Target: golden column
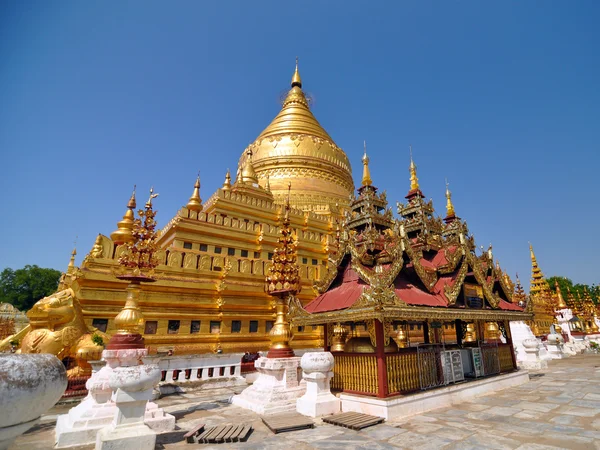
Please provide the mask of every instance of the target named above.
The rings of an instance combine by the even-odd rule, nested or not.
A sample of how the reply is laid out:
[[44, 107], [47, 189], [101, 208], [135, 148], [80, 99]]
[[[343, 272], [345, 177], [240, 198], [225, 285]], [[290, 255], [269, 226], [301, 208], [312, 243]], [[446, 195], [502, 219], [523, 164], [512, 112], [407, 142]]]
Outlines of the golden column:
[[[126, 305], [115, 318], [115, 324], [118, 330], [108, 343], [107, 349], [114, 350], [130, 348], [144, 348], [144, 340], [142, 335], [140, 334], [144, 321], [139, 305], [139, 300], [142, 282], [154, 282], [154, 270], [158, 263], [155, 254], [157, 249], [156, 242], [156, 223], [155, 219], [156, 212], [152, 208], [152, 200], [158, 196], [150, 188], [150, 196], [143, 209], [138, 210], [139, 219], [132, 220], [131, 226], [123, 227], [121, 221], [118, 228], [123, 231], [119, 236], [117, 244], [126, 243], [126, 251], [119, 259], [120, 266], [116, 278], [128, 281]], [[134, 190], [128, 206], [130, 214], [126, 219], [133, 218], [133, 210], [136, 206]], [[130, 230], [130, 235], [124, 231]]]
[[287, 318], [290, 299], [301, 290], [301, 281], [297, 264], [296, 243], [292, 234], [289, 215], [290, 210], [289, 195], [292, 186], [288, 183], [288, 196], [285, 206], [285, 212], [278, 240], [278, 245], [274, 251], [272, 265], [267, 272], [265, 289], [268, 294], [276, 297], [276, 321], [270, 332], [271, 347], [267, 355], [268, 358], [284, 358], [293, 357], [294, 353], [289, 344], [294, 336]]

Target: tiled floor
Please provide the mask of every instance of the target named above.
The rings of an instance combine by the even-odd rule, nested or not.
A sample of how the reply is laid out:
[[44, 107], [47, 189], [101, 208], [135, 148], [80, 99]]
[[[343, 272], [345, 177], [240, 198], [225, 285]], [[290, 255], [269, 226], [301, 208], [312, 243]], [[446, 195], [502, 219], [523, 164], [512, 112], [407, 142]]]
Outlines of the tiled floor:
[[[294, 450], [315, 449], [474, 449], [501, 449], [538, 450], [563, 448], [572, 449], [600, 449], [600, 355], [588, 354], [562, 360], [551, 361], [547, 370], [531, 373], [531, 381], [527, 384], [472, 399], [462, 404], [401, 420], [393, 420], [357, 432], [316, 421], [316, 428], [273, 435], [262, 423], [258, 415], [230, 404], [226, 401], [234, 392], [230, 390], [221, 389], [164, 398], [157, 403], [176, 416], [179, 430], [157, 436], [157, 449], [188, 449], [196, 447], [204, 449], [276, 449], [289, 448]], [[250, 422], [255, 429], [246, 443], [210, 445], [193, 445], [183, 442], [182, 435], [189, 429], [200, 423], [210, 424]], [[11, 449], [52, 449], [55, 414], [65, 413], [67, 408], [50, 410], [41, 424], [18, 439]], [[94, 448], [89, 446], [79, 450]]]

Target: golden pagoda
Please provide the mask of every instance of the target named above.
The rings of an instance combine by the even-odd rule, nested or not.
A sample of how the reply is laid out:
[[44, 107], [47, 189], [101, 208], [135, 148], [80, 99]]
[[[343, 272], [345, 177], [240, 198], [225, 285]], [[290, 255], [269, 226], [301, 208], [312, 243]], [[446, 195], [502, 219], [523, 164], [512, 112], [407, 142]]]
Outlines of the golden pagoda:
[[293, 187], [290, 198], [291, 207], [324, 215], [338, 215], [349, 205], [349, 196], [353, 193], [354, 187], [350, 163], [344, 151], [339, 148], [311, 112], [308, 100], [302, 89], [303, 84], [298, 69], [298, 61], [292, 79], [291, 88], [283, 102], [282, 110], [246, 150], [240, 160], [239, 167], [244, 167], [246, 160], [251, 159], [257, 179], [263, 184], [269, 179], [270, 189], [275, 203], [283, 204], [287, 195], [287, 185], [291, 182]]
[[530, 285], [530, 300], [532, 307], [532, 311], [534, 315], [532, 322], [529, 323], [533, 333], [537, 336], [546, 335], [550, 333], [550, 327], [555, 321], [555, 308], [553, 295], [547, 282], [538, 264], [532, 245], [530, 244], [530, 253], [532, 264], [532, 271]]
[[[287, 220], [297, 246], [299, 274], [303, 288], [297, 297], [305, 304], [314, 297], [310, 286], [325, 276], [327, 259], [336, 246], [336, 224], [347, 209], [354, 188], [349, 160], [313, 115], [296, 65], [289, 90], [280, 111], [269, 125], [242, 153], [234, 181], [228, 169], [223, 185], [204, 202], [200, 195], [200, 177], [196, 178], [189, 201], [169, 220], [165, 220], [157, 234], [157, 265], [154, 270], [155, 282], [142, 286], [138, 303], [146, 321], [142, 333], [150, 354], [173, 351], [176, 355], [211, 352], [253, 352], [269, 349], [269, 334], [277, 318], [272, 298], [264, 289], [265, 277], [272, 265], [282, 221]], [[134, 213], [136, 202], [134, 189], [123, 217], [111, 235], [99, 234], [79, 267], [70, 266], [60, 285], [92, 334], [94, 329], [112, 335], [119, 329], [114, 319], [126, 300], [126, 282], [114, 277], [119, 269], [119, 259], [125, 255], [128, 244], [133, 241]], [[323, 345], [322, 329], [314, 327], [294, 329], [295, 337], [291, 344], [294, 348], [314, 348]]]

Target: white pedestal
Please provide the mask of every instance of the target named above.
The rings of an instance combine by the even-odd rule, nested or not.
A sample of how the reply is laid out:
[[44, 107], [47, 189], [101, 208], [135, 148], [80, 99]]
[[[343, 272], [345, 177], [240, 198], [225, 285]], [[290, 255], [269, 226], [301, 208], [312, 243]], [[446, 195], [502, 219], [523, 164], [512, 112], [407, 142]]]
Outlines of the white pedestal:
[[527, 324], [523, 321], [510, 321], [510, 328], [517, 359], [517, 364], [519, 368], [530, 370], [538, 370], [547, 368], [547, 360], [540, 359], [539, 346], [539, 342]]
[[[66, 448], [74, 446], [87, 445], [95, 443], [99, 430], [111, 424], [117, 412], [117, 406], [111, 398], [112, 392], [109, 383], [110, 376], [114, 370], [109, 366], [104, 364], [104, 360], [96, 363], [92, 362], [93, 371], [92, 376], [86, 384], [89, 394], [80, 404], [74, 407], [67, 413], [58, 417], [55, 432], [56, 448]], [[154, 403], [148, 402], [145, 409], [144, 423], [157, 433], [174, 430], [175, 425], [175, 417], [166, 413]]]
[[341, 404], [340, 400], [331, 393], [330, 388], [330, 381], [333, 376], [334, 359], [332, 354], [328, 352], [319, 352], [317, 353], [307, 353], [302, 356], [301, 362], [301, 366], [303, 370], [303, 378], [306, 382], [306, 392], [301, 398], [297, 399], [296, 406], [296, 410], [301, 414], [312, 417], [316, 417], [334, 414], [340, 412]]
[[261, 415], [266, 415], [296, 410], [296, 399], [304, 394], [305, 386], [300, 381], [300, 357], [284, 358], [268, 358], [262, 357], [255, 361], [255, 366], [259, 374], [253, 385], [245, 389], [241, 394], [234, 396], [232, 400], [233, 404], [253, 411]]
[[124, 350], [105, 350], [102, 355], [113, 370], [109, 378], [109, 384], [113, 393], [111, 398], [116, 405], [116, 411], [112, 423], [99, 431], [96, 437], [96, 450], [108, 450], [125, 449], [148, 450], [154, 449], [156, 439], [156, 435], [144, 422], [147, 402], [153, 397], [153, 389], [158, 383], [162, 374], [157, 364], [148, 364], [138, 365], [141, 358], [147, 355], [147, 349], [126, 349]]

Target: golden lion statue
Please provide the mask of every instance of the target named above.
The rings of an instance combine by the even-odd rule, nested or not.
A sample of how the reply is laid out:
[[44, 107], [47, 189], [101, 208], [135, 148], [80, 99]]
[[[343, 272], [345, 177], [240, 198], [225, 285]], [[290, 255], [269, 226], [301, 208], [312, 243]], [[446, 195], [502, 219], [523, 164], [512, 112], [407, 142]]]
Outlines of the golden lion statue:
[[30, 323], [30, 332], [23, 337], [20, 349], [20, 353], [52, 353], [62, 360], [68, 357], [75, 359], [77, 366], [67, 371], [68, 377], [81, 376], [87, 376], [91, 374], [91, 367], [87, 360], [96, 360], [100, 359], [103, 347], [92, 342], [92, 335], [97, 334], [107, 343], [109, 337], [96, 329], [88, 329], [84, 321], [81, 307], [72, 288], [67, 288], [42, 299], [37, 302], [27, 313]]

